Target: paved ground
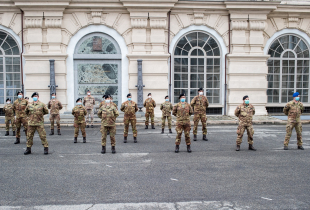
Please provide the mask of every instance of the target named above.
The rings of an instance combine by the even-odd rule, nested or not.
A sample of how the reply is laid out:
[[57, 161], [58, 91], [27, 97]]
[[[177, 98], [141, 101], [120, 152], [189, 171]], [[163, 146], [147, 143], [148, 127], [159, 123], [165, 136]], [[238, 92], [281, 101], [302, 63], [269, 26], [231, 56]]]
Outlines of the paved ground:
[[[310, 209], [310, 125], [306, 124], [303, 133], [305, 151], [296, 150], [296, 134], [293, 134], [288, 151], [283, 151], [283, 141], [285, 134], [285, 125], [255, 125], [254, 145], [259, 150], [255, 152], [247, 150], [246, 136], [240, 152], [235, 152], [236, 126], [209, 126], [208, 142], [200, 140], [192, 143], [192, 154], [187, 153], [183, 136], [180, 153], [174, 154], [175, 131], [171, 134], [159, 134], [160, 129], [148, 130], [138, 127], [138, 143], [134, 144], [131, 136], [127, 144], [122, 143], [122, 128], [117, 126], [116, 148], [117, 154], [111, 154], [109, 145], [106, 155], [99, 154], [101, 149], [99, 127], [87, 129], [87, 143], [83, 145], [80, 135], [78, 144], [74, 144], [72, 136], [73, 132], [72, 127], [63, 127], [61, 136], [48, 136], [50, 148], [50, 155], [43, 156], [43, 148], [36, 134], [31, 155], [24, 156], [25, 142], [25, 135], [21, 139], [21, 144], [13, 145], [15, 138], [11, 136], [5, 138], [4, 130], [0, 128], [0, 210], [7, 209], [66, 209], [70, 210], [81, 209], [176, 209], [181, 210], [192, 209]], [[202, 136], [199, 131], [199, 140]]]

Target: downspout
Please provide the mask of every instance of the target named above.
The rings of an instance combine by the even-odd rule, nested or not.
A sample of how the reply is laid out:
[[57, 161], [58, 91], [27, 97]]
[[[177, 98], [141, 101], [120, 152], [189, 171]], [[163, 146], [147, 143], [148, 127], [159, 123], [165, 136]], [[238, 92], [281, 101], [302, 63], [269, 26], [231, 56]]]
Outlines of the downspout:
[[226, 79], [227, 75], [227, 55], [230, 54], [230, 36], [231, 38], [230, 31], [231, 31], [230, 28], [230, 21], [231, 23], [230, 17], [230, 13], [228, 16], [228, 49], [229, 47], [228, 52], [229, 53], [225, 54], [225, 90], [224, 105], [224, 115], [227, 115], [227, 77]]
[[23, 31], [24, 27], [23, 24], [24, 14], [23, 10], [21, 10], [21, 38], [22, 36], [21, 41], [22, 41], [21, 52], [20, 56], [21, 72], [21, 84], [22, 82], [21, 88], [24, 94], [24, 83], [23, 79], [24, 81], [23, 74], [23, 50], [24, 44], [23, 33], [24, 35]]
[[170, 44], [170, 19], [171, 11], [169, 11], [168, 14], [168, 53], [170, 54], [169, 61], [169, 95], [168, 93], [170, 102], [172, 102], [171, 93], [172, 89], [171, 91], [171, 80], [172, 82], [171, 77], [171, 53], [169, 52]]

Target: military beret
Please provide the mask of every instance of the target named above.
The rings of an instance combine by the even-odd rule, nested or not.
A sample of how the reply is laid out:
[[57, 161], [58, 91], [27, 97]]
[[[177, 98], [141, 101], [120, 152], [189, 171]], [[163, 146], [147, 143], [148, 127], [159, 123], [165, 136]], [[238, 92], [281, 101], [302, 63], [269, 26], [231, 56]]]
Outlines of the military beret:
[[76, 102], [81, 101], [82, 101], [82, 98], [78, 98], [76, 101]]
[[105, 99], [110, 98], [110, 95], [105, 95]]
[[147, 96], [151, 95], [151, 93], [147, 93], [149, 94]]
[[127, 98], [132, 95], [131, 94], [130, 92], [128, 95], [127, 93]]
[[181, 93], [179, 97], [179, 99], [183, 96], [185, 96], [185, 93]]
[[29, 97], [25, 97], [25, 99], [29, 99]]
[[6, 100], [7, 103], [7, 101], [11, 101], [10, 97], [9, 99], [8, 97]]
[[51, 92], [51, 95], [55, 94], [55, 95], [57, 94], [53, 92], [52, 94]]
[[38, 92], [34, 92], [31, 97], [33, 98], [35, 95], [39, 96], [39, 93]]
[[168, 96], [168, 94], [166, 97], [165, 95], [165, 99], [170, 97]]
[[90, 90], [87, 90], [87, 92], [90, 92]]
[[106, 95], [103, 95], [102, 98], [105, 98]]
[[23, 91], [19, 91], [18, 90], [17, 94], [18, 96], [20, 92], [21, 93], [23, 94]]
[[199, 88], [198, 91], [203, 91], [203, 88]]
[[300, 95], [299, 92], [295, 92], [293, 95], [293, 97], [296, 97]]
[[245, 95], [243, 98], [244, 101], [247, 97], [248, 99], [248, 95]]

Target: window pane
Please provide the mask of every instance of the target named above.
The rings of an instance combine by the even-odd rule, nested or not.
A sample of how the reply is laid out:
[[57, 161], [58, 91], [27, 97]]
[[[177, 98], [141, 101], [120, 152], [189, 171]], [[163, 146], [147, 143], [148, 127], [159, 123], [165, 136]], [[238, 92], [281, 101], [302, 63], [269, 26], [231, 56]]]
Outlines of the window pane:
[[13, 59], [10, 57], [6, 57], [5, 59], [5, 63], [8, 64], [12, 64]]

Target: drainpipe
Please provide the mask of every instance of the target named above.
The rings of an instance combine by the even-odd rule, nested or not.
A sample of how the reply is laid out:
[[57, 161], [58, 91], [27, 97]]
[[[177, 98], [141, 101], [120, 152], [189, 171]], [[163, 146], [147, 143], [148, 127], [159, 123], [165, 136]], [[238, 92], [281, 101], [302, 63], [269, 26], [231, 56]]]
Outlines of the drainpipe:
[[228, 16], [228, 48], [229, 48], [228, 52], [225, 56], [225, 90], [224, 105], [224, 115], [227, 115], [227, 77], [226, 79], [227, 75], [227, 55], [230, 54], [230, 35], [231, 37], [230, 33], [231, 29], [230, 31], [230, 21], [231, 23], [230, 17], [230, 13]]
[[168, 14], [168, 53], [170, 54], [169, 61], [169, 98], [170, 102], [172, 102], [171, 93], [172, 89], [171, 91], [171, 80], [172, 82], [171, 77], [171, 53], [169, 52], [170, 44], [170, 19], [171, 11], [169, 11]]
[[25, 94], [24, 89], [24, 83], [23, 79], [24, 81], [23, 74], [23, 48], [24, 44], [23, 33], [24, 35], [23, 31], [24, 27], [23, 25], [24, 13], [22, 9], [21, 12], [21, 32], [22, 40], [21, 38], [22, 43], [21, 50], [20, 58], [21, 70], [21, 81], [22, 83], [21, 88], [24, 94]]

